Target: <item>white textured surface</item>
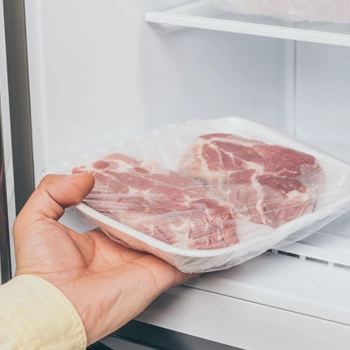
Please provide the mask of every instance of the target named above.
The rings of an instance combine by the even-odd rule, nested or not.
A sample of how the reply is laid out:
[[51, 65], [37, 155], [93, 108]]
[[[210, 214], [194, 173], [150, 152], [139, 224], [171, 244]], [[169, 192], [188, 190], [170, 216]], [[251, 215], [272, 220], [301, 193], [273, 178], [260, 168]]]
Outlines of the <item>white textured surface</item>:
[[249, 15], [253, 15], [268, 16], [290, 21], [326, 21], [344, 23], [350, 23], [350, 5], [348, 0], [210, 0], [214, 6], [227, 11]]
[[[245, 13], [243, 4], [238, 11], [223, 12], [213, 8], [210, 0], [201, 0], [195, 1], [186, 6], [176, 7], [166, 11], [153, 11], [146, 13], [145, 18], [147, 22], [156, 23], [163, 33], [172, 33], [178, 31], [182, 28], [191, 28], [204, 29], [212, 31], [226, 32], [264, 37], [276, 38], [308, 42], [344, 46], [350, 46], [350, 23], [313, 22], [301, 21], [297, 22], [283, 21], [281, 19], [264, 16], [260, 16], [255, 12], [251, 15]], [[265, 1], [259, 1], [260, 6], [256, 9], [263, 8], [270, 0]], [[245, 1], [233, 0], [234, 3], [251, 3], [252, 0]], [[350, 14], [349, 6], [344, 9], [344, 13]], [[305, 2], [301, 1], [301, 5]]]

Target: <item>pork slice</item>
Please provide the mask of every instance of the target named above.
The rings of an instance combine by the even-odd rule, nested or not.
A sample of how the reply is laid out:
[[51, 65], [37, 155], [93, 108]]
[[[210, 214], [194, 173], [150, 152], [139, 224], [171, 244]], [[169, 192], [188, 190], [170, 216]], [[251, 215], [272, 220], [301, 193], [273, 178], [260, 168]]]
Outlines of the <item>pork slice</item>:
[[115, 153], [86, 166], [74, 168], [73, 173], [89, 172], [95, 176], [95, 186], [84, 202], [91, 207], [111, 218], [162, 241], [182, 248], [199, 249], [217, 249], [236, 244], [238, 240], [235, 227], [235, 220], [230, 205], [220, 198], [210, 198], [207, 193], [202, 182], [188, 176], [160, 168], [155, 162], [139, 162], [121, 154]]
[[314, 211], [318, 194], [322, 191], [325, 180], [323, 171], [314, 157], [301, 152], [275, 145], [269, 145], [257, 140], [247, 139], [231, 134], [209, 134], [197, 138], [190, 146], [184, 155], [180, 163], [180, 172], [185, 175], [191, 176], [202, 181], [207, 184], [208, 191], [220, 195], [226, 200], [233, 205], [235, 216], [240, 219], [260, 224], [270, 225], [275, 228], [300, 216]]

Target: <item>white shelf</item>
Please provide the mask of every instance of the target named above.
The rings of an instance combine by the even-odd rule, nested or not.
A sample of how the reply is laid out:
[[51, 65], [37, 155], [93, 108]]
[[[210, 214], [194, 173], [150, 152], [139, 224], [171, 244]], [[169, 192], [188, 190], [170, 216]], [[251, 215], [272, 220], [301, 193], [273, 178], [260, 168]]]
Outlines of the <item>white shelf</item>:
[[[262, 350], [281, 349], [315, 349], [322, 350], [335, 349], [344, 350], [348, 349], [350, 329], [348, 325], [350, 312], [348, 297], [350, 277], [344, 273], [327, 273], [328, 268], [311, 263], [290, 264], [287, 257], [276, 255], [271, 258], [265, 257], [253, 260], [254, 266], [246, 264], [240, 267], [216, 274], [207, 274], [192, 282], [191, 288], [181, 287], [163, 294], [136, 319], [139, 321], [204, 339], [244, 349], [258, 349]], [[213, 292], [205, 292], [208, 286]], [[272, 300], [275, 306], [271, 307]]]
[[163, 31], [167, 33], [175, 31], [184, 28], [193, 28], [258, 36], [291, 40], [350, 47], [350, 25], [346, 24], [318, 23], [302, 22], [296, 23], [279, 21], [264, 17], [235, 15], [224, 13], [213, 8], [210, 4], [208, 0], [202, 0], [164, 11], [154, 11], [145, 13], [145, 20], [150, 23], [158, 24]]

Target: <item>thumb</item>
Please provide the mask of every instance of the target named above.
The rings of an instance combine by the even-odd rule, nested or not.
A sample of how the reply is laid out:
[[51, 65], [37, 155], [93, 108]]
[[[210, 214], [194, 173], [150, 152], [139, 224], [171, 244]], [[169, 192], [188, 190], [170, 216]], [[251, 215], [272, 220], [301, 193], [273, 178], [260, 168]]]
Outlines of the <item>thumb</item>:
[[63, 215], [65, 208], [78, 204], [85, 198], [94, 186], [94, 177], [90, 174], [85, 173], [71, 176], [53, 175], [49, 175], [44, 178], [27, 202], [18, 216], [16, 221], [16, 226], [18, 226], [22, 223], [26, 226], [39, 219], [46, 218], [57, 220]]

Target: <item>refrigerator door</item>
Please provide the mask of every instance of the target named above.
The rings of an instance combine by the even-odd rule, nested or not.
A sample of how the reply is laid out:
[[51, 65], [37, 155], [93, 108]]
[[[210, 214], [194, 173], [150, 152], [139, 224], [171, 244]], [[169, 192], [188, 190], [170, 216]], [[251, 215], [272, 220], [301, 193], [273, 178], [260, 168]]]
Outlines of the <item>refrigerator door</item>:
[[0, 108], [0, 246], [1, 268], [1, 282], [4, 283], [10, 279], [11, 275], [10, 251], [9, 232], [8, 207], [7, 199], [6, 182], [5, 162], [4, 155], [4, 144], [3, 140], [2, 119], [1, 106]]
[[10, 233], [15, 217], [15, 207], [14, 184], [13, 175], [12, 154], [11, 139], [10, 124], [9, 101], [7, 71], [6, 57], [5, 38], [3, 4], [2, 0], [0, 2], [0, 245], [1, 267], [1, 282], [5, 283], [11, 278], [14, 266], [13, 251], [13, 241]]

